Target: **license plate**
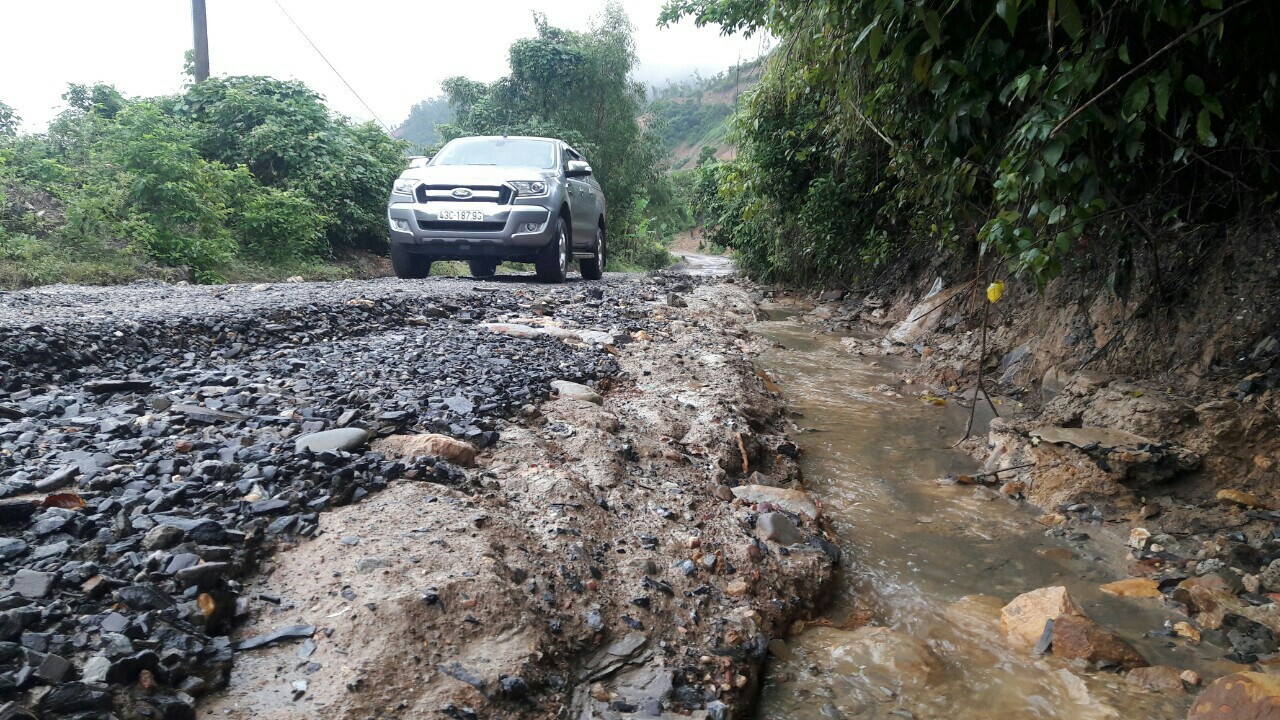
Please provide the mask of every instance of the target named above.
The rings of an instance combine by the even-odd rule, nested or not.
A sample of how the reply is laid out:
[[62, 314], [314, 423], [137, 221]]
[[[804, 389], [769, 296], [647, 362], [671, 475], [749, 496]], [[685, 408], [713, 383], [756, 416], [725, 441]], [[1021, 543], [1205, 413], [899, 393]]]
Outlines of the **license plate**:
[[438, 219], [442, 221], [470, 221], [479, 222], [484, 220], [483, 212], [478, 210], [457, 210], [443, 209], [438, 212]]

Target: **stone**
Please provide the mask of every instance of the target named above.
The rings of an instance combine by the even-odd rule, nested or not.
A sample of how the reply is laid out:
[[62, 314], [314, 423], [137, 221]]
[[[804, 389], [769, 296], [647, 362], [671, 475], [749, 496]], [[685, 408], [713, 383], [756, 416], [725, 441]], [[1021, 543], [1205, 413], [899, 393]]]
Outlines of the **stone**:
[[1276, 638], [1270, 629], [1258, 622], [1239, 615], [1228, 615], [1224, 618], [1223, 627], [1237, 660], [1246, 663], [1255, 662], [1258, 656], [1273, 653], [1277, 648]]
[[1073, 614], [1064, 614], [1055, 619], [1052, 634], [1052, 653], [1059, 658], [1083, 660], [1094, 667], [1130, 669], [1147, 665], [1146, 661], [1133, 647], [1113, 633], [1081, 615]]
[[864, 627], [851, 631], [841, 631], [825, 628], [815, 628], [806, 632], [806, 641], [810, 641], [809, 634], [813, 633], [831, 647], [830, 660], [833, 674], [864, 677], [869, 682], [898, 691], [925, 690], [941, 670], [941, 662], [925, 641], [907, 633], [882, 627]]
[[157, 525], [145, 533], [142, 542], [142, 547], [146, 550], [169, 549], [181, 542], [185, 533], [179, 528], [167, 525]]
[[1125, 448], [1134, 449], [1155, 444], [1153, 440], [1136, 434], [1111, 428], [1089, 427], [1069, 428], [1046, 426], [1031, 431], [1030, 435], [1049, 443], [1071, 445], [1081, 449], [1096, 446], [1104, 448]]
[[365, 430], [357, 428], [341, 428], [330, 430], [322, 431], [301, 436], [295, 442], [295, 451], [299, 452], [308, 451], [315, 453], [338, 450], [343, 451], [353, 451], [364, 445], [369, 437], [369, 433]]
[[34, 483], [34, 487], [37, 492], [42, 492], [47, 493], [64, 487], [72, 483], [74, 479], [80, 472], [78, 466], [74, 465], [69, 465], [58, 470], [46, 477]]
[[37, 599], [47, 597], [57, 580], [57, 573], [44, 572], [21, 568], [14, 575], [10, 589], [18, 595], [28, 598]]
[[1129, 671], [1126, 676], [1126, 682], [1149, 692], [1172, 694], [1185, 694], [1185, 689], [1181, 675], [1181, 671], [1177, 668], [1166, 666], [1138, 667]]
[[1067, 592], [1066, 588], [1061, 586], [1050, 586], [1019, 595], [1001, 609], [1001, 631], [1007, 642], [1016, 649], [1030, 651], [1037, 643], [1043, 634], [1046, 622], [1065, 615], [1078, 615], [1080, 611]]
[[109, 658], [102, 656], [93, 656], [87, 660], [81, 671], [81, 677], [84, 682], [89, 683], [99, 683], [106, 682], [108, 672], [111, 667], [111, 662]]
[[376, 441], [372, 444], [372, 449], [390, 457], [415, 458], [426, 456], [440, 458], [463, 467], [474, 467], [478, 449], [470, 443], [441, 434], [425, 434], [421, 435], [392, 435]]
[[762, 485], [742, 485], [731, 489], [736, 498], [752, 503], [770, 503], [781, 509], [803, 516], [810, 520], [816, 520], [819, 515], [820, 511], [815, 501], [806, 492]]
[[1194, 643], [1198, 643], [1201, 639], [1201, 632], [1189, 623], [1185, 621], [1181, 621], [1174, 624], [1172, 628], [1175, 634]]
[[1220, 501], [1229, 504], [1252, 508], [1259, 508], [1266, 509], [1270, 506], [1261, 498], [1254, 494], [1242, 491], [1229, 489], [1218, 490], [1215, 497]]
[[234, 644], [234, 649], [238, 651], [250, 650], [274, 644], [282, 641], [304, 639], [309, 638], [316, 633], [316, 625], [292, 625], [282, 627], [265, 634], [253, 637]]
[[1270, 592], [1280, 592], [1280, 558], [1268, 564], [1258, 575], [1259, 580], [1261, 587]]
[[20, 539], [7, 537], [5, 538], [0, 538], [0, 562], [6, 561], [16, 557], [24, 553], [28, 548], [27, 543]]
[[1161, 598], [1162, 594], [1156, 581], [1148, 578], [1131, 578], [1104, 584], [1099, 588], [1102, 592], [1112, 595], [1122, 597], [1151, 598]]
[[120, 588], [115, 591], [120, 601], [132, 609], [142, 611], [167, 609], [176, 605], [175, 601], [167, 594], [163, 592], [153, 585], [133, 585]]
[[592, 403], [598, 405], [603, 405], [603, 398], [590, 387], [577, 383], [560, 380], [554, 380], [550, 384], [553, 391], [562, 399], [573, 399]]
[[770, 512], [761, 514], [757, 521], [757, 529], [764, 539], [772, 541], [782, 545], [793, 545], [803, 542], [803, 537], [790, 518], [781, 513]]
[[1187, 716], [1187, 720], [1280, 720], [1280, 676], [1254, 672], [1244, 672], [1221, 677], [1203, 690], [1193, 703]]
[[102, 708], [109, 699], [107, 693], [92, 688], [81, 682], [71, 682], [54, 686], [40, 701], [39, 708], [45, 717], [96, 710]]
[[72, 669], [72, 665], [70, 661], [54, 653], [48, 653], [35, 672], [36, 676], [52, 684], [60, 683], [67, 679]]
[[216, 586], [225, 575], [230, 566], [225, 562], [209, 562], [194, 565], [180, 569], [174, 575], [175, 579], [183, 587], [196, 587], [202, 590], [209, 590]]

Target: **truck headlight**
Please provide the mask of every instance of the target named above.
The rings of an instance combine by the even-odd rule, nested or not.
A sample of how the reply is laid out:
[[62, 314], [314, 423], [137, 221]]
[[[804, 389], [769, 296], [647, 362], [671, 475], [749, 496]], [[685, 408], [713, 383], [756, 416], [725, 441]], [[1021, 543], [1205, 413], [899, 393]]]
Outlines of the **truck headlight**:
[[513, 181], [509, 183], [515, 187], [519, 196], [525, 196], [525, 197], [546, 195], [548, 189], [546, 183], [541, 181]]
[[396, 180], [393, 186], [393, 194], [409, 196], [413, 197], [416, 186], [420, 183], [415, 179], [408, 179], [402, 178]]

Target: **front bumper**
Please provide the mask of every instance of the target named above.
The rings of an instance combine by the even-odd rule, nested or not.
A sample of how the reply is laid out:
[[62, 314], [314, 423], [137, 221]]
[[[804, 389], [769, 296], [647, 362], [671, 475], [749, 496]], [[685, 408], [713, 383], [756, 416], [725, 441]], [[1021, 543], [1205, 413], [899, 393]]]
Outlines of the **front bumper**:
[[[553, 238], [555, 231], [554, 214], [547, 207], [531, 204], [501, 204], [495, 203], [434, 201], [423, 203], [406, 199], [406, 202], [391, 202], [388, 206], [388, 218], [392, 242], [413, 247], [415, 251], [444, 259], [474, 257], [530, 254], [545, 246]], [[442, 221], [439, 216], [442, 210], [479, 211], [483, 213], [483, 221]]]

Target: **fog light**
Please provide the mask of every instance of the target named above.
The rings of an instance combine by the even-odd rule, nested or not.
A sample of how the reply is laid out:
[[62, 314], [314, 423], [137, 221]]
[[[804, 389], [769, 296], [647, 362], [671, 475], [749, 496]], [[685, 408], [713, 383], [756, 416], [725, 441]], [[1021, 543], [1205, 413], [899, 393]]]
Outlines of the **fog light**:
[[534, 223], [525, 223], [523, 227], [523, 231], [530, 233], [538, 231], [542, 225], [539, 223]]
[[404, 231], [408, 231], [410, 226], [408, 222], [403, 219], [394, 219], [393, 222], [396, 230]]

